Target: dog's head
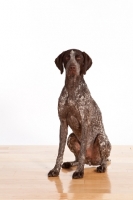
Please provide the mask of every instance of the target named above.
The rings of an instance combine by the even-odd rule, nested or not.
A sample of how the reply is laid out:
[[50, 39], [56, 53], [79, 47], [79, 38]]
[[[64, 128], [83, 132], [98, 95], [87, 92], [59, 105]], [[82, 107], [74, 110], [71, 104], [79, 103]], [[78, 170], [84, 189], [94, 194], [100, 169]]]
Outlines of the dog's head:
[[61, 72], [61, 75], [63, 72], [65, 67], [66, 71], [66, 75], [69, 76], [75, 76], [82, 75], [86, 74], [86, 71], [91, 67], [92, 63], [92, 61], [88, 54], [84, 53], [86, 52], [82, 52], [79, 50], [75, 49], [72, 49], [65, 51], [60, 54], [55, 60], [55, 63], [58, 68]]

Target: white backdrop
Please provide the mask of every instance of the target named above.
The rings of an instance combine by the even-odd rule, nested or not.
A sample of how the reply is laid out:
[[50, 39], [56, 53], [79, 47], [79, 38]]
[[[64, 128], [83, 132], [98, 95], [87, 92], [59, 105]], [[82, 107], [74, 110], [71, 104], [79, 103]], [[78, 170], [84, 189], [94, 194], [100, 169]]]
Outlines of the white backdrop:
[[127, 0], [92, 0], [27, 0], [20, 1], [18, 0], [6, 0], [0, 1], [0, 145], [11, 145], [32, 144], [43, 145], [58, 144], [59, 132], [59, 122], [57, 110], [58, 97], [64, 84], [65, 74], [61, 75], [54, 63], [55, 58], [63, 51], [72, 48], [77, 48], [89, 54], [93, 61], [93, 65], [85, 76], [86, 81], [93, 97], [98, 104], [102, 112], [105, 129], [108, 136], [112, 144], [133, 144], [133, 127], [132, 123], [133, 107], [133, 1]]

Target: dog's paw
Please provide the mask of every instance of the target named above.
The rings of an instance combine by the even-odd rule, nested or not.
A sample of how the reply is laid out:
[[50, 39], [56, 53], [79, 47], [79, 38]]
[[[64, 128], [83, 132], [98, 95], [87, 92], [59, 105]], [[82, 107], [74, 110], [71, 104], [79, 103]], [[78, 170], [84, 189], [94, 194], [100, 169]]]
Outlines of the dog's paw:
[[70, 162], [65, 162], [62, 164], [62, 168], [67, 169], [73, 166], [71, 164]]
[[106, 170], [106, 166], [104, 165], [100, 165], [102, 166], [97, 167], [97, 172], [100, 173], [104, 173]]
[[84, 171], [75, 171], [72, 176], [73, 179], [76, 179], [83, 178], [84, 174]]
[[59, 175], [59, 171], [58, 171], [54, 169], [53, 169], [49, 171], [48, 176], [49, 177], [57, 177]]

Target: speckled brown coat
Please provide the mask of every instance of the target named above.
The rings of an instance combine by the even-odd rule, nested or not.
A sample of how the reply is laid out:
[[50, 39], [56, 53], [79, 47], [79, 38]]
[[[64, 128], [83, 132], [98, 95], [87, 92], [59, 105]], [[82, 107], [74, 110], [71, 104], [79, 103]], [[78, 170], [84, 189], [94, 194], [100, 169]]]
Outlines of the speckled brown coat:
[[[98, 106], [91, 96], [90, 92], [84, 80], [83, 76], [92, 64], [92, 60], [86, 53], [76, 49], [72, 49], [62, 52], [55, 60], [55, 62], [62, 74], [65, 67], [66, 73], [65, 85], [63, 88], [61, 94], [59, 98], [58, 106], [58, 110], [60, 121], [60, 141], [58, 153], [55, 166], [48, 174], [49, 178], [50, 177], [58, 176], [60, 171], [61, 166], [64, 168], [68, 168], [73, 166], [77, 166], [76, 170], [73, 174], [73, 178], [82, 178], [84, 174], [84, 164], [95, 165], [99, 165], [97, 168], [97, 172], [105, 172], [107, 165], [106, 163], [111, 151], [111, 145], [106, 134], [105, 135], [104, 127], [102, 121], [102, 117], [101, 112]], [[69, 162], [63, 162], [63, 155], [67, 137], [68, 131], [68, 125], [72, 129], [73, 133], [70, 134], [67, 141], [67, 144], [70, 150], [74, 153], [75, 157], [75, 161]]]

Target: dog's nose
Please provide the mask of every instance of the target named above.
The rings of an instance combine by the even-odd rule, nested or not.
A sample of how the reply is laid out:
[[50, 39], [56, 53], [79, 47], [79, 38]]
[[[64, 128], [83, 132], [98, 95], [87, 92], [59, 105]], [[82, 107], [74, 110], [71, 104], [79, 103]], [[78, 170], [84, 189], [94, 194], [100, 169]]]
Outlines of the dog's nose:
[[70, 70], [75, 70], [75, 65], [73, 64], [70, 65]]

